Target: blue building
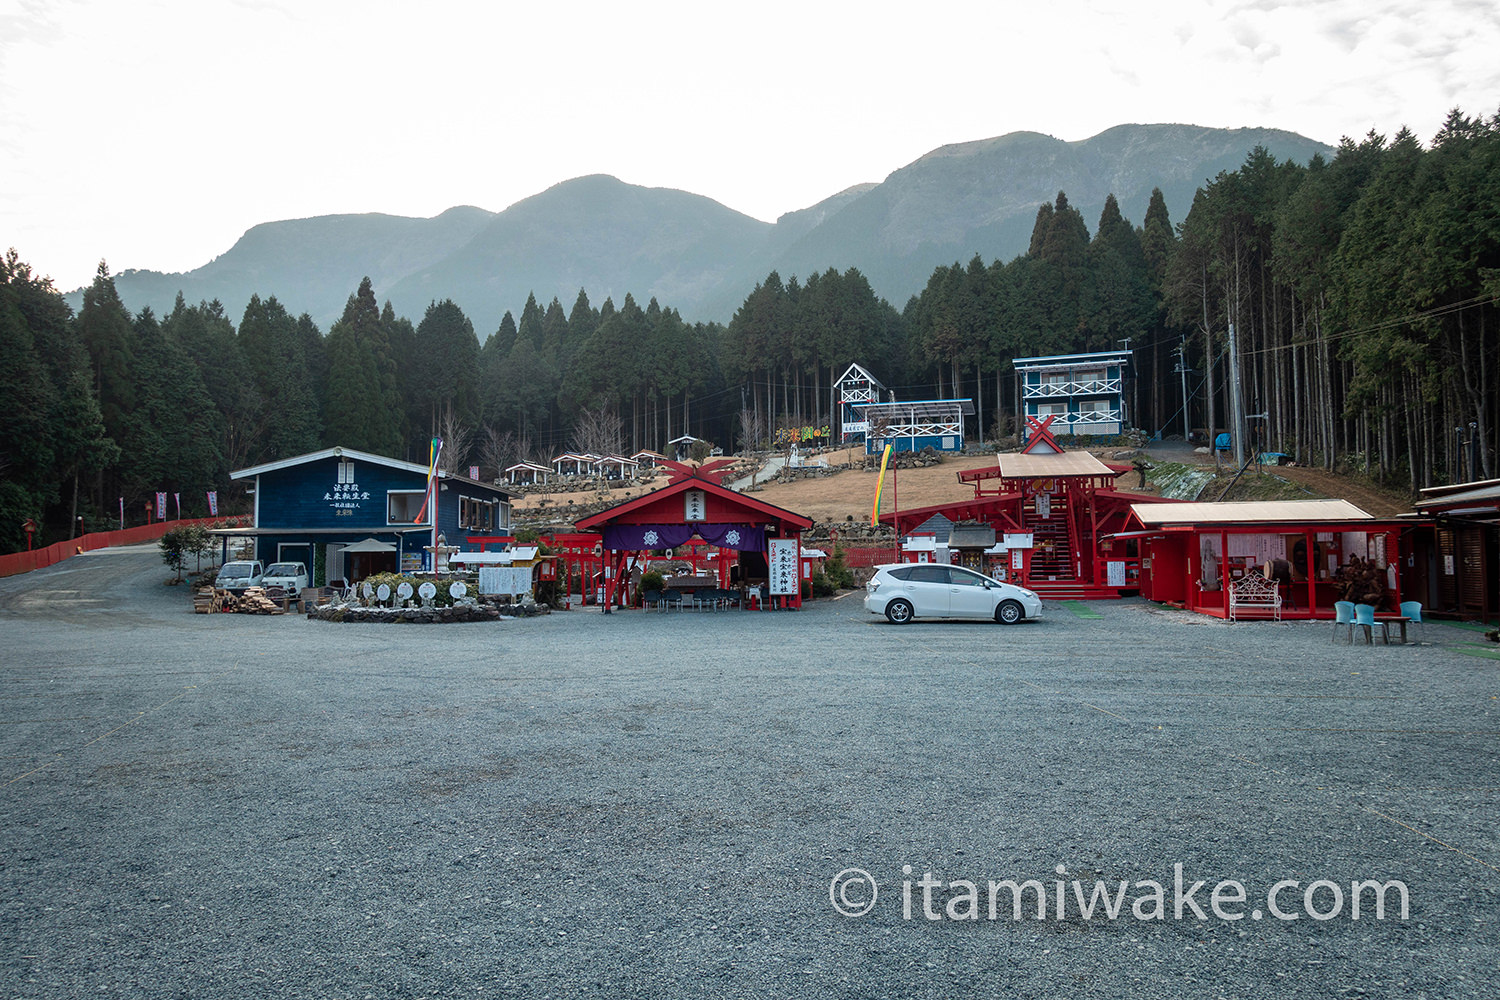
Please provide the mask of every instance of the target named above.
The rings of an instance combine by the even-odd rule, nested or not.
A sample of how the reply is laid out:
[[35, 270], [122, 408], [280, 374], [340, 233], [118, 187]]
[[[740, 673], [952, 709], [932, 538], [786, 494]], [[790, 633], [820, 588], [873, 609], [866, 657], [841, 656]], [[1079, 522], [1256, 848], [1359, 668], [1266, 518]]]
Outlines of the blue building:
[[1026, 427], [1028, 418], [1054, 417], [1049, 429], [1055, 435], [1118, 435], [1128, 426], [1129, 416], [1126, 412], [1124, 387], [1131, 357], [1129, 350], [1014, 359], [1023, 407], [1021, 424]]
[[501, 546], [510, 540], [511, 504], [517, 495], [496, 485], [446, 473], [439, 473], [434, 524], [432, 505], [427, 505], [427, 466], [337, 447], [233, 472], [230, 478], [251, 482], [254, 499], [254, 528], [223, 529], [220, 534], [254, 538], [256, 557], [264, 563], [299, 560], [308, 566], [315, 586], [342, 579], [351, 582], [380, 571], [431, 572], [434, 534], [461, 551], [478, 551], [488, 546]]
[[920, 452], [929, 447], [940, 452], [960, 452], [964, 447], [965, 417], [975, 415], [974, 400], [966, 398], [856, 404], [854, 408], [866, 424], [865, 439], [867, 454], [880, 454], [889, 443], [895, 452]]

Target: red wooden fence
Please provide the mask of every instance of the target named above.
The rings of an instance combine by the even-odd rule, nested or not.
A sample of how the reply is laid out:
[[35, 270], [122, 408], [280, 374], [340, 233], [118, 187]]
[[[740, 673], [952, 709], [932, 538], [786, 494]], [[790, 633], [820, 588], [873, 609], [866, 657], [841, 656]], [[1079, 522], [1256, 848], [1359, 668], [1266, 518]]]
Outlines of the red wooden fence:
[[54, 543], [42, 548], [0, 556], [0, 577], [6, 577], [50, 566], [81, 552], [121, 545], [133, 545], [157, 540], [173, 528], [195, 524], [228, 526], [233, 520], [224, 518], [201, 518], [164, 521], [119, 530], [89, 533], [73, 539]]

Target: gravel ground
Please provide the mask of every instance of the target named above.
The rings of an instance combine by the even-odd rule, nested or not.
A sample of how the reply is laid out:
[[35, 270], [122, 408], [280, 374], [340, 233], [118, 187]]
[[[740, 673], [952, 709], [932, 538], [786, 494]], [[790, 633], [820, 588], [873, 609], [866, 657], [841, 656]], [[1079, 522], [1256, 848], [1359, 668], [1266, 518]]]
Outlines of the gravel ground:
[[[193, 616], [150, 548], [100, 551], [0, 585], [0, 995], [190, 997], [712, 996], [1451, 997], [1492, 995], [1499, 960], [1499, 661], [1460, 653], [1478, 634], [1434, 623], [1420, 646], [1331, 646], [1327, 624], [1225, 624], [1132, 601], [1091, 603], [1096, 620], [1051, 603], [1039, 624], [886, 623], [864, 613], [857, 594], [792, 613], [570, 613], [488, 625], [342, 626], [289, 617]], [[1174, 864], [1206, 912], [1216, 882], [1244, 882], [1249, 900], [1223, 909], [1247, 915], [1279, 879], [1297, 880], [1277, 901], [1295, 913], [1313, 880], [1401, 879], [1410, 889], [1409, 916], [1322, 919], [1174, 919]], [[1062, 920], [1053, 914], [1055, 881], [1131, 883], [1121, 918], [1083, 920], [1068, 886]], [[1004, 879], [1044, 881], [1049, 917], [1012, 920], [1007, 892], [988, 920], [986, 884]], [[867, 869], [880, 888], [871, 913], [842, 917], [830, 901], [830, 880], [847, 868]], [[1165, 920], [1131, 916], [1149, 894], [1143, 879], [1164, 884]], [[978, 884], [977, 920], [969, 920], [965, 880]], [[867, 902], [867, 886], [852, 885], [843, 899]], [[927, 920], [920, 879], [935, 881]]]

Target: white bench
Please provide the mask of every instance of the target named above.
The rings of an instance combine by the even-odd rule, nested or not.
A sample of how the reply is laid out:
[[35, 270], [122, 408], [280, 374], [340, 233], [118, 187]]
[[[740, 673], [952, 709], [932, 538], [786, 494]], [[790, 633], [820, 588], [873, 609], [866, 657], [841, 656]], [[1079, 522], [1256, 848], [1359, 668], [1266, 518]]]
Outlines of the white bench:
[[1275, 621], [1281, 621], [1282, 596], [1278, 584], [1269, 580], [1257, 570], [1252, 570], [1243, 577], [1230, 584], [1229, 619], [1235, 621], [1248, 611], [1260, 613], [1268, 612]]

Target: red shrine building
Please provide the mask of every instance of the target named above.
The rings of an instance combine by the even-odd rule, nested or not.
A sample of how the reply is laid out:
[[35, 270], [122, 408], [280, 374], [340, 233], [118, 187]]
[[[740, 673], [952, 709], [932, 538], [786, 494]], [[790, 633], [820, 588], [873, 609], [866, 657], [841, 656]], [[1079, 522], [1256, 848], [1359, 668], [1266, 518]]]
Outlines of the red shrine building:
[[654, 555], [700, 541], [715, 550], [712, 561], [720, 588], [765, 587], [767, 596], [780, 607], [801, 607], [802, 534], [813, 526], [809, 518], [728, 489], [719, 482], [733, 462], [722, 459], [696, 467], [670, 461], [661, 463], [671, 479], [668, 485], [575, 522], [579, 533], [598, 533], [605, 572], [605, 607], [632, 603], [629, 567], [646, 564]]
[[1108, 536], [1125, 531], [1133, 505], [1178, 502], [1116, 489], [1115, 479], [1133, 470], [1131, 466], [1106, 464], [1087, 452], [1064, 452], [1049, 429], [1053, 417], [1028, 419], [1028, 443], [1022, 452], [997, 455], [997, 466], [958, 472], [959, 480], [973, 487], [973, 499], [881, 514], [881, 520], [894, 526], [899, 535], [908, 535], [937, 514], [959, 526], [978, 525], [992, 530], [995, 541], [1007, 550], [1004, 577], [1049, 599], [1087, 599], [1120, 597], [1140, 591], [1141, 558], [1134, 539], [1111, 540]]

